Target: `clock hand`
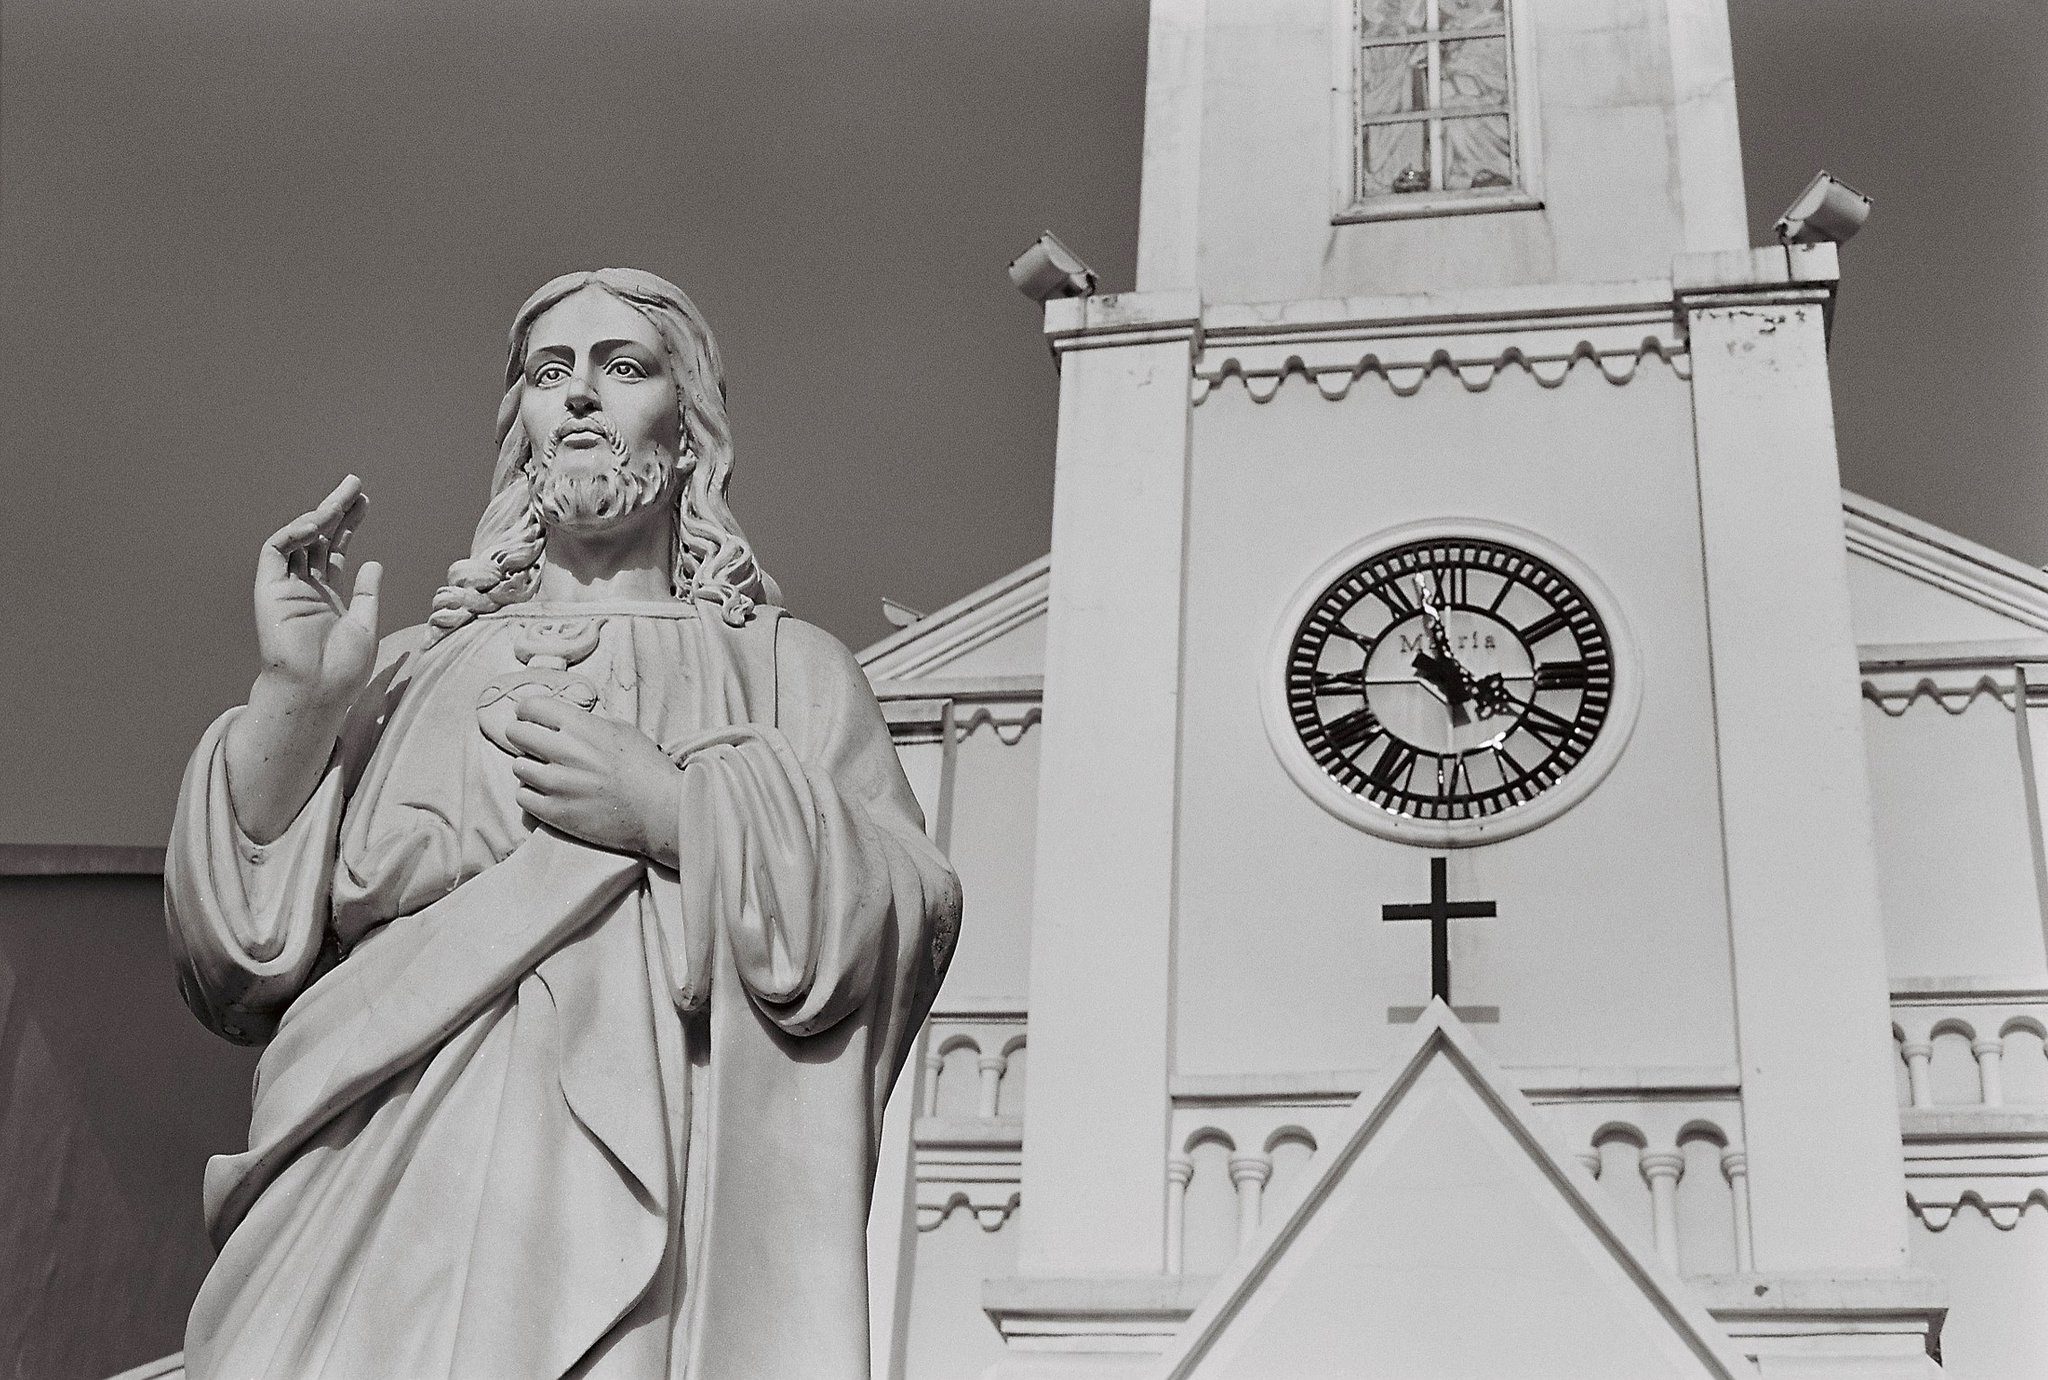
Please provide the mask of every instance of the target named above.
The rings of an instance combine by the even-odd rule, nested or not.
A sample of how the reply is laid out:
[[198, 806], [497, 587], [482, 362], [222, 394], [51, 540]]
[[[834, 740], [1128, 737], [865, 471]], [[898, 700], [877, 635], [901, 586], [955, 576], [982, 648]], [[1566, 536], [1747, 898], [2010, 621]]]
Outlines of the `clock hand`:
[[1481, 717], [1494, 717], [1509, 713], [1519, 702], [1506, 687], [1506, 678], [1497, 672], [1476, 680], [1473, 685], [1475, 706]]
[[1417, 575], [1413, 580], [1419, 604], [1427, 625], [1428, 635], [1439, 654], [1450, 654], [1450, 640], [1439, 609], [1424, 577]]
[[[1469, 699], [1478, 699], [1482, 715], [1498, 712], [1487, 707], [1497, 699], [1489, 693], [1489, 683], [1475, 676], [1456, 654], [1441, 612], [1425, 579], [1418, 575], [1413, 579], [1432, 649], [1428, 654], [1436, 671], [1425, 670], [1421, 656], [1415, 662], [1416, 670], [1431, 679], [1444, 694], [1455, 725], [1462, 726], [1471, 721], [1463, 703]], [[1449, 685], [1441, 677], [1445, 675], [1455, 678]]]
[[1455, 661], [1424, 651], [1416, 653], [1412, 665], [1417, 674], [1443, 698], [1454, 726], [1464, 726], [1470, 722], [1470, 715], [1465, 707], [1468, 691], [1465, 682], [1469, 679]]

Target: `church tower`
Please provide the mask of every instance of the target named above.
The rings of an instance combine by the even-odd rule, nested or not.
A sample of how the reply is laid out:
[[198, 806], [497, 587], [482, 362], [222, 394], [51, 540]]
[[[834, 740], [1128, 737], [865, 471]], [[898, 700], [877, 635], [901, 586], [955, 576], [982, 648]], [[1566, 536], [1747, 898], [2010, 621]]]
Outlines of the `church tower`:
[[[1137, 290], [1048, 305], [1061, 394], [1029, 947], [1030, 1064], [1015, 1272], [985, 1299], [1011, 1346], [1003, 1375], [1137, 1375], [1162, 1351], [1178, 1375], [1261, 1374], [1230, 1330], [1284, 1325], [1300, 1355], [1434, 1355], [1447, 1373], [1718, 1373], [1746, 1354], [1772, 1374], [1923, 1375], [1941, 1307], [1908, 1271], [1878, 892], [1826, 355], [1835, 250], [1748, 246], [1727, 14], [1719, 0], [1152, 0]], [[1246, 1204], [1243, 1250], [1196, 1268], [1185, 1204], [1219, 1192]], [[1646, 1180], [1644, 1219], [1613, 1237], [1584, 1204], [1592, 1175]], [[1597, 1255], [1606, 1281], [1546, 1297], [1541, 1282]], [[1521, 1168], [1460, 1171], [1488, 1136]], [[1662, 1328], [1680, 1340], [1636, 1354], [1612, 1339]], [[1285, 1230], [1256, 1206], [1299, 1201]]]

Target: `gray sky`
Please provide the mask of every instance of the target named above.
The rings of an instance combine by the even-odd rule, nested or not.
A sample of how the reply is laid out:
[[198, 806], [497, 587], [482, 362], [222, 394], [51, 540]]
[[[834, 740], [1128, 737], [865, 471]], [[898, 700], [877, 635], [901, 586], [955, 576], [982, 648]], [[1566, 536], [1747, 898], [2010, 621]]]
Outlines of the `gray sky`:
[[[417, 620], [450, 561], [463, 553], [488, 481], [505, 324], [528, 290], [567, 267], [634, 264], [682, 282], [708, 314], [727, 357], [737, 441], [736, 510], [796, 610], [857, 646], [883, 634], [881, 594], [928, 610], [1042, 553], [1049, 528], [1056, 381], [1031, 306], [1008, 289], [1003, 264], [1049, 225], [1121, 288], [1132, 279], [1144, 54], [1142, 1], [758, 0], [715, 6], [702, 0], [446, 0], [6, 0], [0, 11], [0, 332], [8, 489], [0, 525], [12, 657], [0, 730], [0, 841], [161, 842], [183, 758], [207, 720], [243, 695], [252, 672], [247, 587], [256, 544], [349, 469], [362, 474], [376, 507], [357, 549], [387, 562], [386, 629]], [[1843, 465], [1851, 486], [2031, 561], [2048, 560], [2048, 410], [2047, 25], [2032, 3], [1952, 0], [1938, 11], [1902, 0], [1735, 0], [1734, 23], [1754, 238], [1819, 165], [1879, 199], [1872, 226], [1849, 248], [1834, 351]]]

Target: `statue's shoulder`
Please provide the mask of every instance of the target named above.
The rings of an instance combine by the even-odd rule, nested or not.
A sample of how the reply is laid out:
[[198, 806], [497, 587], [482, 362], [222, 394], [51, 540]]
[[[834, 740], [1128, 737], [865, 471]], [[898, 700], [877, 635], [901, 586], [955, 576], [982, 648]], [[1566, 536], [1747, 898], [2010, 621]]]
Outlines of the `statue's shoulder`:
[[773, 620], [777, 662], [785, 674], [798, 665], [808, 671], [856, 679], [865, 684], [865, 677], [851, 651], [831, 632], [780, 610]]

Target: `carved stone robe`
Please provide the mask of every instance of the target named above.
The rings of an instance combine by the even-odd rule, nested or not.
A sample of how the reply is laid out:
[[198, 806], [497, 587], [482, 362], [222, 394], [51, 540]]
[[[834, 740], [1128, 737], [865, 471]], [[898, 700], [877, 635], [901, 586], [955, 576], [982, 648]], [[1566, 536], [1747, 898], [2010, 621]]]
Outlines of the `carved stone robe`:
[[[817, 629], [765, 608], [741, 628], [680, 602], [512, 606], [388, 666], [356, 705], [325, 779], [284, 837], [258, 846], [239, 831], [230, 806], [220, 743], [233, 710], [207, 732], [186, 773], [167, 863], [167, 912], [184, 995], [202, 1020], [233, 1039], [263, 1041], [248, 1150], [209, 1162], [204, 1207], [220, 1256], [193, 1306], [184, 1359], [193, 1380], [294, 1377], [815, 1377], [867, 1375], [866, 1225], [882, 1106], [949, 958], [961, 900], [953, 873], [928, 838], [870, 691], [845, 648]], [[682, 766], [678, 872], [536, 827], [517, 807], [509, 754], [480, 728], [525, 680], [638, 725]]]

